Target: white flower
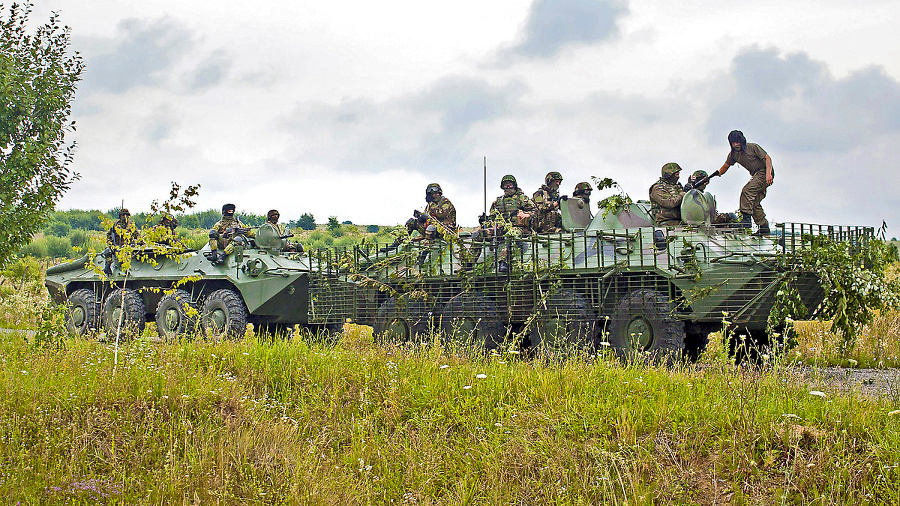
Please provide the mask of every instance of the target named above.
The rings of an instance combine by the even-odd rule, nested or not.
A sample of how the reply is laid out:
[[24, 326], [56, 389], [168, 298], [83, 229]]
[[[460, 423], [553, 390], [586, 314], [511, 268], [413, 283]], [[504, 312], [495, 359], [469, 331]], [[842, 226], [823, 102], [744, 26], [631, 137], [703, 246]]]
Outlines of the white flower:
[[445, 369], [449, 368], [449, 365], [445, 364], [439, 367], [439, 369]]
[[800, 419], [800, 417], [795, 414], [791, 413], [789, 413], [781, 415], [786, 418]]
[[250, 353], [246, 352], [241, 353], [245, 356], [249, 356], [249, 354]]
[[467, 390], [472, 388], [472, 385], [466, 385], [462, 387], [464, 388], [462, 389]]
[[888, 413], [888, 416], [895, 416], [900, 415], [900, 410], [895, 410]]
[[487, 375], [485, 374], [477, 374], [476, 377], [478, 379], [486, 379], [487, 377]]
[[821, 391], [814, 390], [809, 392], [810, 396], [811, 395], [817, 396], [822, 398], [826, 397], [826, 394], [825, 393]]

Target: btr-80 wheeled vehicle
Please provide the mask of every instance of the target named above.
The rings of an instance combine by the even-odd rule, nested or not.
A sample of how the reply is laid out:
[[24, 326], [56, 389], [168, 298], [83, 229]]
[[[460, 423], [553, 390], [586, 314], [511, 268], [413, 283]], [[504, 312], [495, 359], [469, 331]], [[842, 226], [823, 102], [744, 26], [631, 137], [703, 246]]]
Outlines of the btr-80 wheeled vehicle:
[[[875, 234], [872, 228], [779, 223], [772, 235], [756, 236], [734, 224], [716, 225], [715, 201], [710, 194], [693, 190], [683, 199], [682, 216], [690, 222], [669, 228], [654, 227], [649, 202], [621, 199], [619, 208], [607, 208], [594, 217], [585, 203], [575, 197], [561, 202], [563, 232], [514, 238], [507, 236], [475, 246], [469, 234], [448, 235], [442, 240], [404, 242], [395, 249], [361, 246], [346, 252], [342, 265], [348, 281], [379, 289], [373, 300], [369, 291], [370, 311], [357, 311], [387, 341], [417, 340], [437, 329], [447, 341], [471, 343], [489, 349], [500, 347], [564, 349], [609, 346], [622, 358], [639, 354], [671, 356], [684, 352], [695, 356], [706, 344], [707, 336], [727, 322], [746, 335], [763, 340], [778, 288], [789, 281], [809, 310], [817, 307], [825, 295], [816, 275], [801, 271], [792, 253], [809, 246], [809, 234], [826, 234], [837, 240], [863, 241]], [[509, 269], [499, 269], [499, 253], [509, 247]], [[481, 250], [480, 258], [472, 258], [471, 252]]]
[[247, 324], [288, 326], [299, 325], [316, 330], [334, 331], [340, 329], [348, 314], [346, 303], [353, 300], [354, 287], [338, 279], [335, 272], [322, 271], [316, 260], [305, 255], [284, 252], [286, 241], [271, 224], [266, 224], [258, 228], [254, 238], [238, 236], [233, 251], [220, 266], [212, 261], [206, 245], [203, 250], [179, 252], [163, 244], [135, 248], [126, 273], [118, 262], [113, 263], [110, 277], [102, 274], [106, 262], [101, 255], [86, 255], [77, 260], [48, 268], [45, 282], [52, 297], [57, 303], [68, 302], [67, 323], [71, 331], [81, 334], [103, 330], [107, 336], [139, 334], [147, 321], [155, 321], [159, 336], [165, 338], [179, 337], [200, 330], [212, 337], [238, 337], [244, 335]]

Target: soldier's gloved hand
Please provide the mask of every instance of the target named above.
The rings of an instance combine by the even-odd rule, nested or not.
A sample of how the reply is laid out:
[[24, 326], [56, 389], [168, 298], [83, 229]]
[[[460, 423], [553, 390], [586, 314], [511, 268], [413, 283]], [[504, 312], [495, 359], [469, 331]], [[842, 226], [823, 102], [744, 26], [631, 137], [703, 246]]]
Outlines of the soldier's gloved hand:
[[690, 184], [692, 183], [686, 183], [683, 188], [685, 192], [687, 192], [693, 189], [693, 186]]

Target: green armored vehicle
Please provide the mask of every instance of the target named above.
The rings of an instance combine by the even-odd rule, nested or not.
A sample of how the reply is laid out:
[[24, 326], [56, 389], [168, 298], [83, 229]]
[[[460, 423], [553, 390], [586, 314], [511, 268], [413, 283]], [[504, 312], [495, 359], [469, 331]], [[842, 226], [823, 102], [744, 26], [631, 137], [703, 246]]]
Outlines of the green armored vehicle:
[[[862, 241], [874, 234], [873, 228], [784, 223], [777, 225], [773, 235], [758, 237], [731, 225], [715, 226], [715, 199], [694, 189], [684, 199], [682, 215], [690, 223], [670, 228], [654, 227], [649, 202], [623, 199], [620, 206], [593, 216], [588, 205], [574, 197], [560, 203], [564, 232], [532, 235], [515, 241], [505, 238], [475, 246], [467, 234], [436, 241], [409, 241], [393, 251], [364, 246], [347, 252], [348, 280], [381, 289], [369, 303], [378, 309], [358, 312], [388, 341], [413, 341], [436, 329], [449, 341], [472, 343], [490, 349], [500, 347], [587, 348], [609, 346], [622, 358], [640, 353], [669, 356], [683, 352], [695, 356], [706, 344], [707, 336], [726, 321], [748, 335], [763, 341], [768, 318], [780, 285], [790, 281], [807, 308], [814, 309], [825, 296], [816, 276], [799, 270], [792, 253], [809, 245], [808, 234], [826, 234], [837, 240]], [[498, 272], [498, 252], [505, 246], [511, 247], [512, 257], [509, 272]], [[470, 251], [483, 251], [477, 259], [469, 257]]]
[[200, 330], [214, 338], [243, 336], [248, 323], [259, 325], [301, 325], [313, 329], [338, 330], [349, 314], [345, 301], [352, 301], [352, 287], [339, 280], [329, 266], [305, 255], [283, 252], [285, 241], [269, 223], [258, 228], [255, 238], [239, 237], [235, 242], [236, 247], [222, 265], [214, 265], [205, 253], [209, 246], [200, 251], [189, 251], [176, 255], [165, 245], [135, 250], [127, 274], [116, 264], [110, 277], [103, 275], [104, 259], [98, 254], [48, 268], [45, 283], [53, 299], [59, 303], [68, 302], [67, 323], [71, 331], [81, 335], [102, 330], [110, 337], [120, 331], [127, 336], [139, 334], [147, 321], [155, 321], [160, 338], [173, 338]]

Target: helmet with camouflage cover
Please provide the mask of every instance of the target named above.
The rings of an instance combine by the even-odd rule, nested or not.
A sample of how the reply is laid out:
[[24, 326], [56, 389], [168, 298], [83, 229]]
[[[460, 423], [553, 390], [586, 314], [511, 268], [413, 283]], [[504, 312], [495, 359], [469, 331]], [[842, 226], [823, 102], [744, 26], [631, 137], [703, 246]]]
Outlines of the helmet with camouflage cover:
[[550, 185], [551, 181], [556, 180], [562, 182], [563, 178], [560, 172], [556, 171], [550, 171], [545, 177], [545, 184]]
[[678, 180], [678, 175], [682, 169], [677, 163], [671, 162], [662, 166], [661, 173], [662, 179], [667, 181], [674, 182]]
[[442, 189], [438, 183], [430, 183], [426, 188], [426, 193], [425, 198], [426, 202], [432, 202], [436, 199], [436, 195], [442, 195]]
[[588, 194], [593, 190], [590, 184], [586, 182], [579, 182], [575, 187], [573, 194], [575, 196], [579, 196], [588, 193]]
[[500, 187], [503, 188], [504, 184], [508, 182], [512, 182], [515, 188], [518, 188], [517, 182], [514, 176], [512, 175], [505, 175], [501, 180]]
[[705, 183], [700, 187], [696, 186], [695, 183], [708, 178], [708, 173], [703, 170], [697, 170], [689, 176], [687, 183], [692, 187], [702, 191], [709, 182]]

